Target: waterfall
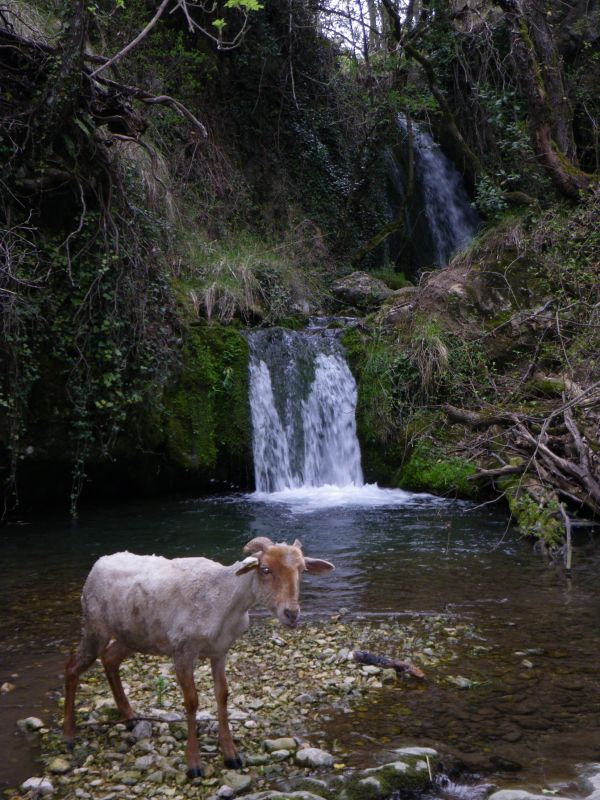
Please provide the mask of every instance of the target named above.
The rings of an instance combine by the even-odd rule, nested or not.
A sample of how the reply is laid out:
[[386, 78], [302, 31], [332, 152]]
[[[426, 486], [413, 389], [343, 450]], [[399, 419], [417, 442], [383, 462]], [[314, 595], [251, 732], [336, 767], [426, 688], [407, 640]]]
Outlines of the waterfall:
[[[471, 241], [479, 226], [479, 218], [470, 201], [463, 183], [462, 176], [451, 161], [447, 158], [426, 129], [417, 123], [412, 122], [413, 149], [415, 161], [415, 168], [421, 203], [426, 221], [434, 259], [439, 266], [446, 266], [455, 253], [466, 246]], [[398, 120], [400, 127], [408, 139], [408, 128], [405, 116], [399, 115]]]
[[363, 486], [359, 444], [356, 435], [355, 411], [357, 396], [356, 384], [346, 362], [337, 332], [314, 326], [302, 332], [276, 328], [250, 333], [250, 393], [256, 492], [270, 493], [305, 487], [336, 486]]

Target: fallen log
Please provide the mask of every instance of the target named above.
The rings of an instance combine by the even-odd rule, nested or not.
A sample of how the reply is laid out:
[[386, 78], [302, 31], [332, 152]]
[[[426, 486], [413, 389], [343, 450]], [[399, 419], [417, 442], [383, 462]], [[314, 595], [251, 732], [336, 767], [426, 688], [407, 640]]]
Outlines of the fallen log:
[[425, 675], [421, 669], [406, 661], [400, 661], [384, 656], [380, 656], [367, 651], [362, 651], [357, 650], [353, 651], [353, 660], [363, 664], [395, 669], [398, 674], [407, 674], [421, 680], [425, 679]]

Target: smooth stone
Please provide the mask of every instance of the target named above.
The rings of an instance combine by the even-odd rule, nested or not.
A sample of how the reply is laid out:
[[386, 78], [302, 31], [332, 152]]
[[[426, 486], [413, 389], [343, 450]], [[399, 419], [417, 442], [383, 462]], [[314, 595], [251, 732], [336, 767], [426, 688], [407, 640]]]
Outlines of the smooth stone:
[[397, 675], [396, 670], [392, 668], [388, 668], [383, 670], [381, 680], [382, 684], [392, 684], [396, 683], [397, 679]]
[[144, 771], [148, 770], [155, 762], [155, 755], [146, 755], [140, 757], [135, 760], [134, 764], [135, 768]]
[[145, 777], [147, 781], [155, 783], [162, 783], [164, 779], [164, 773], [161, 771], [158, 771], [150, 773]]
[[255, 755], [250, 755], [246, 756], [246, 761], [249, 766], [259, 766], [264, 765], [268, 763], [270, 759], [268, 755], [264, 754], [257, 754]]
[[135, 785], [140, 782], [141, 776], [140, 772], [135, 770], [125, 770], [120, 772], [113, 776], [114, 780], [118, 781], [125, 786], [131, 786]]
[[12, 683], [7, 681], [7, 682], [2, 683], [0, 687], [0, 694], [3, 694], [8, 693], [12, 691], [16, 688], [15, 684]]
[[295, 739], [288, 737], [282, 737], [275, 739], [268, 739], [263, 742], [264, 749], [268, 752], [272, 752], [278, 750], [297, 750], [297, 745]]
[[[236, 795], [246, 790], [252, 785], [252, 776], [234, 771], [224, 771], [221, 778], [226, 786], [232, 789], [235, 796]], [[219, 794], [220, 789], [217, 793]]]
[[71, 770], [71, 763], [65, 759], [60, 757], [55, 757], [50, 761], [48, 765], [48, 769], [51, 773], [56, 774], [65, 774]]
[[131, 732], [131, 735], [138, 740], [151, 738], [152, 734], [152, 726], [150, 722], [146, 720], [138, 721]]
[[16, 724], [19, 729], [22, 730], [36, 731], [44, 727], [44, 724], [42, 720], [36, 717], [31, 716], [24, 719], [18, 720]]
[[283, 761], [289, 758], [291, 754], [291, 751], [286, 749], [277, 750], [271, 751], [270, 756], [271, 760], [277, 762]]
[[302, 766], [317, 767], [329, 767], [333, 766], [334, 758], [331, 754], [321, 749], [308, 747], [298, 751], [296, 754], [296, 762]]
[[49, 780], [45, 778], [33, 777], [29, 778], [21, 784], [21, 791], [26, 792], [31, 791], [36, 794], [41, 795], [48, 795], [54, 793], [54, 786]]

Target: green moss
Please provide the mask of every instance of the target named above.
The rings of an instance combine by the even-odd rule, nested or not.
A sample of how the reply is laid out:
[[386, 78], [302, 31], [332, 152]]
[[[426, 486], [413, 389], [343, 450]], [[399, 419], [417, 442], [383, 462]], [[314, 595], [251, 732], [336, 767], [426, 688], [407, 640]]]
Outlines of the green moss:
[[207, 473], [215, 470], [219, 463], [241, 464], [249, 459], [251, 437], [248, 398], [248, 344], [240, 331], [218, 325], [200, 325], [189, 330], [185, 339], [182, 368], [178, 380], [163, 396], [159, 417], [157, 434], [170, 460], [180, 467]]
[[543, 503], [535, 499], [528, 491], [526, 482], [519, 478], [507, 478], [499, 482], [499, 486], [504, 491], [511, 513], [523, 536], [540, 539], [550, 546], [559, 545], [562, 541], [564, 533], [564, 525], [561, 518], [557, 500], [551, 499]]
[[440, 495], [455, 495], [463, 497], [473, 497], [477, 495], [477, 486], [468, 478], [476, 473], [476, 469], [474, 465], [455, 456], [445, 456], [441, 450], [429, 444], [423, 443], [418, 443], [412, 452], [409, 459], [396, 473], [394, 482], [398, 487], [413, 491], [425, 491]]

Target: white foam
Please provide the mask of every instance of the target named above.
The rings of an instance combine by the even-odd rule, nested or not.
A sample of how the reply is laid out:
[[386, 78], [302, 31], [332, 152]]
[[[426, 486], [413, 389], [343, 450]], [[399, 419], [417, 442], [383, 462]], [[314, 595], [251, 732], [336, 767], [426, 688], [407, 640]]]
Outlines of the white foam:
[[411, 493], [398, 489], [381, 488], [376, 484], [342, 486], [326, 485], [315, 487], [303, 487], [286, 489], [270, 493], [258, 491], [248, 495], [248, 499], [259, 502], [281, 504], [289, 506], [291, 510], [301, 513], [336, 507], [343, 508], [367, 508], [405, 506], [419, 504], [434, 505], [445, 501], [441, 498], [432, 495]]

